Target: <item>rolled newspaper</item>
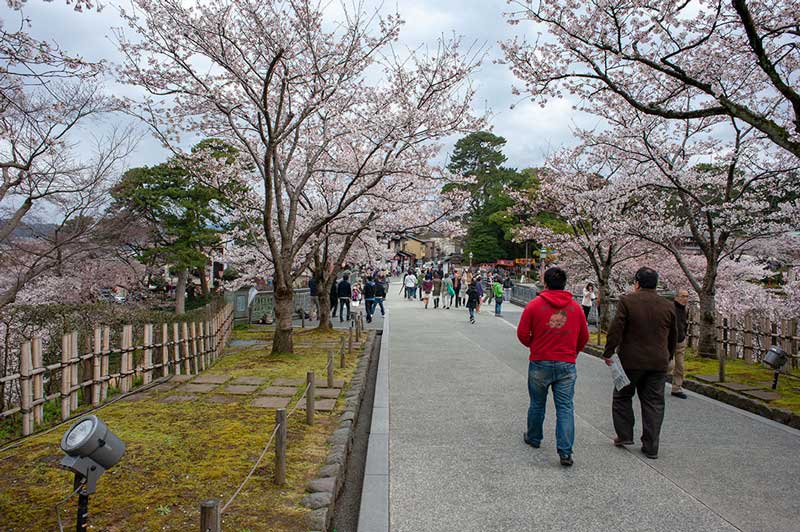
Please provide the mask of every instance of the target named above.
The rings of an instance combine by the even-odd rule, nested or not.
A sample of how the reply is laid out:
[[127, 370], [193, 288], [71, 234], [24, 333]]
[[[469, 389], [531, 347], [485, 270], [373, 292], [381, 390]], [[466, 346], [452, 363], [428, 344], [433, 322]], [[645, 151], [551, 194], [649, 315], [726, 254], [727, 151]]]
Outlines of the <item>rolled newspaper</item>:
[[623, 368], [620, 360], [617, 354], [613, 354], [611, 358], [612, 363], [610, 367], [611, 370], [615, 388], [618, 391], [630, 384], [630, 382]]

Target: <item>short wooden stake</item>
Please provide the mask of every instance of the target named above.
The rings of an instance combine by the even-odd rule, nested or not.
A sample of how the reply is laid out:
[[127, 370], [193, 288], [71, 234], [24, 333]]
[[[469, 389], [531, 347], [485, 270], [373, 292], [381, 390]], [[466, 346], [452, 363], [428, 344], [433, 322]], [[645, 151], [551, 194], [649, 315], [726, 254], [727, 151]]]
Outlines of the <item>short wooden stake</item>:
[[220, 499], [210, 499], [205, 501], [201, 502], [200, 509], [200, 528], [201, 532], [221, 532], [221, 524]]
[[287, 426], [287, 417], [285, 408], [276, 409], [276, 415], [275, 422], [277, 429], [276, 435], [275, 458], [275, 484], [281, 486], [285, 485], [286, 479], [286, 460]]
[[313, 371], [309, 371], [307, 374], [307, 381], [308, 389], [306, 395], [306, 421], [308, 425], [314, 425], [314, 412], [315, 406], [314, 402], [315, 396], [315, 376]]
[[173, 324], [173, 351], [175, 371], [175, 375], [182, 375], [182, 362], [180, 354], [180, 344], [179, 325], [177, 322]]
[[34, 403], [38, 403], [33, 406], [34, 424], [39, 426], [43, 421], [43, 414], [44, 406], [43, 401], [44, 397], [43, 374], [43, 367], [42, 344], [41, 337], [34, 337], [32, 340], [32, 359], [34, 371], [41, 370], [36, 373], [33, 378], [33, 397]]
[[303, 309], [302, 308], [299, 310], [301, 317], [301, 328], [305, 328], [305, 313]]
[[206, 339], [206, 334], [207, 330], [206, 323], [200, 322], [198, 326], [199, 328], [199, 339], [198, 337], [201, 362], [202, 368], [204, 369], [211, 364], [206, 347], [207, 344]]
[[198, 360], [197, 337], [197, 333], [196, 322], [192, 321], [190, 325], [190, 332], [193, 366], [195, 374], [199, 373], [203, 369], [199, 360]]
[[70, 349], [71, 351], [71, 335], [67, 334], [62, 336], [62, 348], [61, 371], [61, 407], [62, 421], [69, 418], [71, 409], [70, 394], [70, 389], [71, 377], [70, 379], [71, 368], [70, 364], [71, 360]]
[[20, 379], [21, 397], [20, 406], [22, 414], [22, 430], [23, 436], [30, 435], [33, 431], [33, 419], [32, 404], [33, 400], [32, 395], [32, 379], [31, 375], [33, 364], [31, 348], [31, 342], [24, 342], [21, 347], [20, 374]]
[[169, 330], [168, 326], [165, 322], [162, 326], [161, 340], [162, 348], [161, 346], [162, 356], [162, 377], [168, 376], [170, 371], [169, 366], [169, 355], [168, 340]]
[[333, 350], [328, 350], [327, 373], [327, 387], [332, 388], [334, 384], [334, 355]]
[[131, 371], [131, 364], [128, 356], [132, 341], [132, 325], [124, 325], [123, 328], [121, 348], [122, 352], [121, 356], [120, 375], [120, 390], [123, 394], [129, 392], [131, 388], [131, 381], [129, 375]]
[[95, 327], [94, 331], [93, 344], [92, 373], [92, 403], [93, 407], [97, 407], [101, 401], [102, 375], [101, 371], [102, 359], [102, 327]]
[[189, 340], [188, 329], [188, 323], [183, 321], [182, 326], [182, 343], [183, 347], [184, 367], [185, 372], [188, 376], [192, 374]]
[[751, 311], [745, 314], [744, 322], [743, 349], [743, 357], [746, 363], [753, 363], [753, 317]]
[[340, 368], [344, 368], [346, 367], [345, 346], [345, 338], [343, 337], [341, 338], [340, 355]]
[[356, 324], [355, 328], [356, 342], [360, 342], [361, 322], [361, 315], [360, 313], [356, 315]]
[[152, 355], [153, 353], [152, 347], [153, 343], [153, 324], [144, 324], [144, 365], [143, 386], [152, 383], [153, 359]]
[[349, 330], [348, 349], [348, 354], [352, 356], [353, 350], [353, 326], [351, 325]]
[[109, 381], [109, 375], [110, 371], [109, 367], [110, 357], [109, 350], [110, 352], [110, 327], [106, 325], [103, 329], [102, 349], [103, 353], [101, 361], [101, 374], [103, 381], [101, 387], [101, 402], [107, 400]]

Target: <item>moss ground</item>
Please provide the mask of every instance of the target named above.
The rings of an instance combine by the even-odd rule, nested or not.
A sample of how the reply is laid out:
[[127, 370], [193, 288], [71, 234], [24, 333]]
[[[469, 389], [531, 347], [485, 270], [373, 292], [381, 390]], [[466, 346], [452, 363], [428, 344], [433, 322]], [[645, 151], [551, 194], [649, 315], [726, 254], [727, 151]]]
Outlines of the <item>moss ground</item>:
[[[90, 500], [90, 529], [96, 532], [195, 530], [198, 526], [200, 501], [217, 497], [225, 503], [245, 477], [268, 440], [274, 426], [274, 410], [252, 407], [248, 396], [236, 403], [222, 404], [202, 402], [162, 403], [158, 400], [173, 392], [151, 393], [141, 400], [113, 403], [97, 413], [128, 446], [123, 460], [100, 478], [97, 492]], [[285, 488], [273, 485], [274, 452], [271, 448], [260, 466], [222, 518], [225, 532], [303, 532], [305, 510], [299, 504], [308, 480], [313, 478], [328, 452], [327, 438], [333, 431], [344, 404], [343, 393], [333, 414], [317, 414], [314, 426], [306, 426], [304, 412], [298, 409], [290, 419], [288, 428], [287, 481]], [[62, 429], [30, 438], [23, 445], [0, 454], [0, 530], [8, 532], [57, 530], [55, 504], [72, 492], [72, 475], [56, 466], [62, 455], [59, 446]], [[328, 348], [320, 344], [338, 342], [341, 333], [308, 331], [296, 331], [295, 342], [312, 345], [296, 349], [296, 354], [269, 355], [269, 346], [256, 346], [229, 353], [205, 373], [264, 377], [269, 383], [278, 378], [304, 378], [309, 369], [324, 378]], [[269, 340], [271, 333], [262, 328], [236, 329], [234, 339]], [[76, 504], [74, 497], [61, 508], [62, 521], [72, 529]], [[335, 369], [335, 377], [350, 382], [355, 366], [352, 356], [346, 369]], [[289, 407], [300, 397], [303, 387], [299, 387]]]

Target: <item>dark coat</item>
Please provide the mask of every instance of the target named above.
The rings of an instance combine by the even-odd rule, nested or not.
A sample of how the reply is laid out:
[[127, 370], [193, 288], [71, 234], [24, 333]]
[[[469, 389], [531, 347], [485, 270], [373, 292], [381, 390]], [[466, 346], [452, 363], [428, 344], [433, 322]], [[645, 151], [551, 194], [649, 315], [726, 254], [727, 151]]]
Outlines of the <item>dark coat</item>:
[[375, 289], [375, 297], [380, 298], [385, 298], [386, 296], [386, 290], [384, 285], [380, 283], [377, 283]]
[[343, 280], [339, 282], [337, 289], [337, 294], [339, 298], [352, 298], [352, 291], [350, 281]]
[[335, 304], [334, 303], [338, 297], [337, 285], [337, 281], [335, 280], [334, 280], [331, 285], [329, 295], [331, 302], [331, 304]]
[[687, 336], [688, 330], [687, 310], [685, 305], [682, 305], [677, 302], [674, 302], [675, 309], [677, 321], [677, 342], [679, 343], [685, 341]]
[[368, 282], [364, 287], [363, 293], [365, 299], [374, 299], [376, 295], [376, 286], [374, 282]]
[[678, 336], [676, 315], [674, 305], [666, 299], [660, 296], [652, 289], [642, 289], [637, 292], [627, 294], [621, 297], [617, 305], [616, 313], [607, 335], [604, 357], [610, 357], [616, 349], [625, 370], [636, 370], [667, 371], [670, 360], [674, 354]]
[[467, 308], [472, 309], [476, 309], [479, 298], [478, 292], [475, 285], [470, 285], [466, 293], [468, 299], [466, 304]]

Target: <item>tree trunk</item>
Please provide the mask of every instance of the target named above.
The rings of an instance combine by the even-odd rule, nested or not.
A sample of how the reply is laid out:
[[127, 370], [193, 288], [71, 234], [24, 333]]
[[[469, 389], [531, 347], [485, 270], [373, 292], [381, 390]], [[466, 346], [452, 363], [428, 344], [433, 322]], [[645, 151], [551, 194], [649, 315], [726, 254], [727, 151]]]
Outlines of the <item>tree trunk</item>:
[[203, 297], [207, 297], [209, 294], [209, 285], [208, 280], [206, 276], [206, 264], [199, 268], [201, 284], [201, 288]]
[[178, 276], [178, 280], [176, 288], [175, 303], [175, 313], [178, 315], [185, 313], [185, 302], [186, 288], [188, 276], [188, 269], [185, 268], [180, 270]]
[[323, 278], [317, 285], [317, 292], [319, 303], [319, 324], [317, 329], [323, 331], [327, 331], [332, 329], [331, 314], [331, 305], [336, 303], [331, 302], [330, 297], [330, 288], [333, 281], [333, 276], [328, 274], [327, 278]]
[[699, 314], [698, 319], [699, 323], [698, 344], [697, 352], [700, 356], [710, 358], [716, 358], [716, 338], [715, 317], [716, 313], [715, 300], [715, 290], [713, 284], [709, 287], [704, 284], [703, 290], [698, 294], [700, 302]]
[[272, 348], [272, 354], [285, 353], [293, 353], [293, 348], [292, 321], [294, 312], [293, 303], [293, 288], [276, 284], [274, 288], [276, 326]]

